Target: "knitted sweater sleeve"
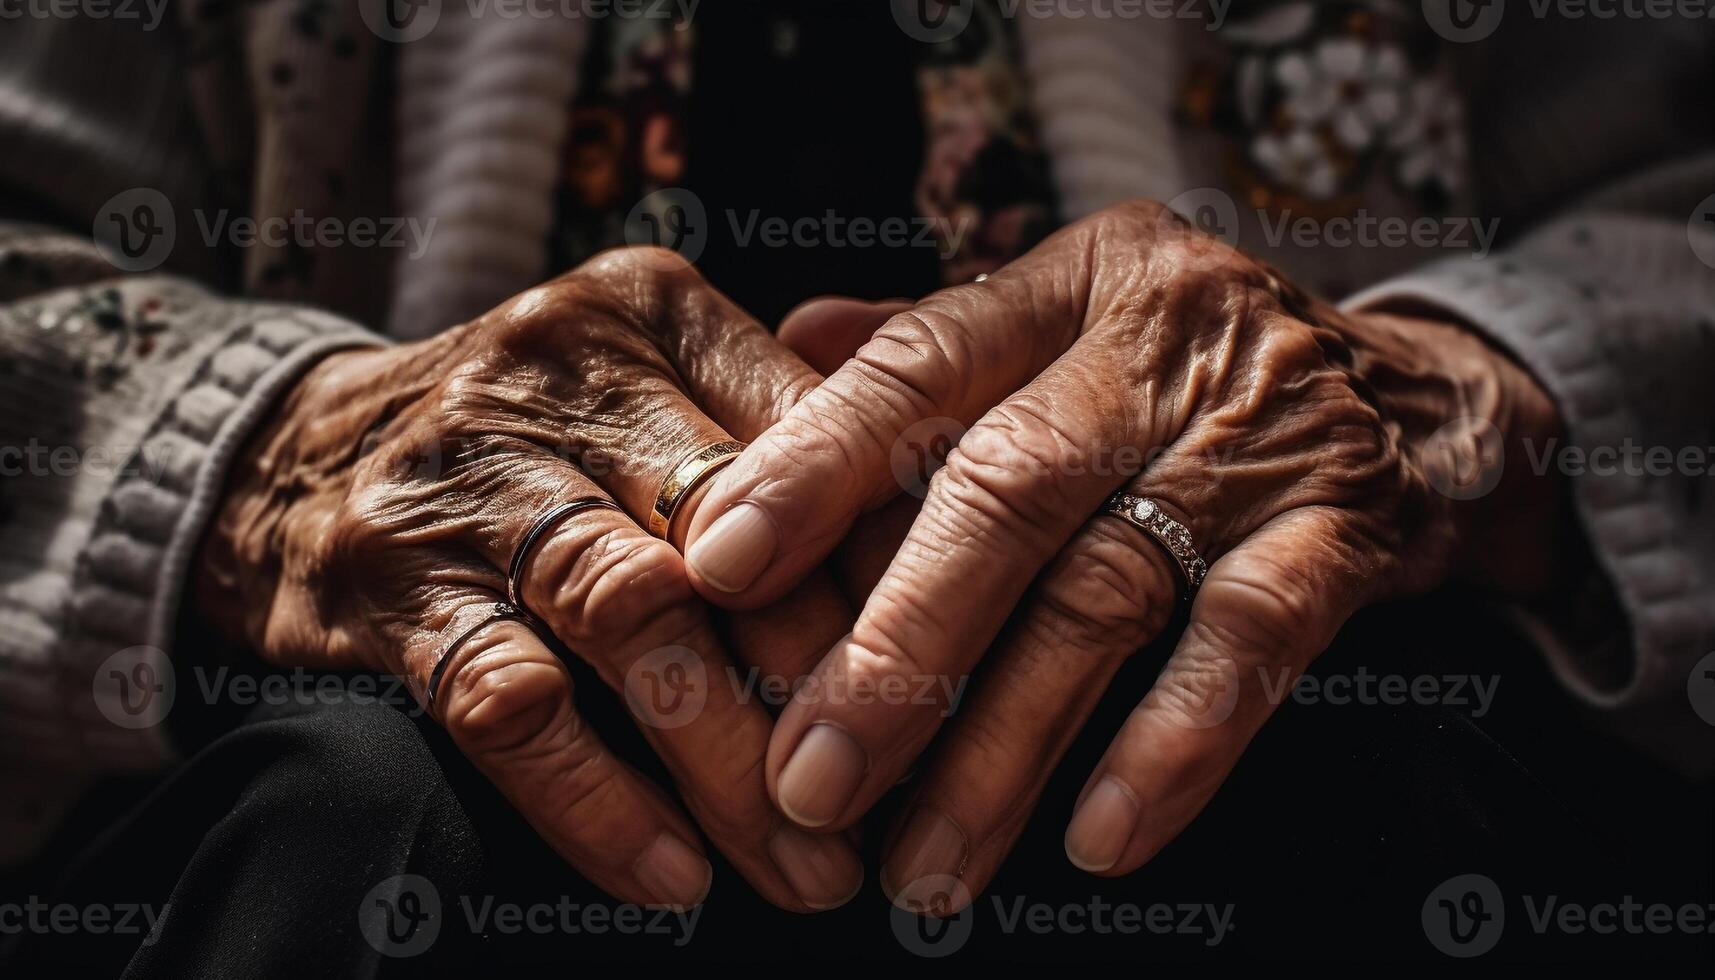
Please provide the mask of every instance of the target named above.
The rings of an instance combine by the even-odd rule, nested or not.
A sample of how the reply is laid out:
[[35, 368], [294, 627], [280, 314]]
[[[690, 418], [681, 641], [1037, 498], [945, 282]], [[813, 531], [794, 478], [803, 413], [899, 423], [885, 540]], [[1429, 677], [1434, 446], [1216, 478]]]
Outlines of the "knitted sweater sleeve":
[[87, 241], [33, 226], [0, 223], [0, 732], [0, 862], [27, 855], [80, 787], [104, 772], [145, 770], [170, 761], [173, 753], [161, 727], [175, 699], [196, 688], [175, 675], [169, 658], [177, 609], [196, 541], [215, 507], [227, 464], [277, 396], [313, 361], [335, 349], [380, 342], [355, 324], [313, 310], [221, 298], [184, 279], [161, 275], [118, 277]]
[[1624, 613], [1623, 628], [1606, 633], [1519, 613], [1567, 685], [1590, 705], [1629, 717], [1626, 729], [1670, 757], [1685, 757], [1690, 744], [1706, 746], [1715, 721], [1715, 475], [1715, 402], [1709, 382], [1715, 375], [1715, 221], [1715, 196], [1696, 203], [1700, 192], [1715, 183], [1715, 158], [1660, 175], [1658, 194], [1638, 193], [1641, 184], [1548, 221], [1501, 256], [1481, 261], [1455, 259], [1371, 288], [1347, 301], [1353, 308], [1405, 301], [1441, 308], [1482, 331], [1525, 364], [1556, 400], [1568, 432], [1564, 444], [1525, 447], [1533, 471], [1557, 473], [1568, 481], [1595, 566]]

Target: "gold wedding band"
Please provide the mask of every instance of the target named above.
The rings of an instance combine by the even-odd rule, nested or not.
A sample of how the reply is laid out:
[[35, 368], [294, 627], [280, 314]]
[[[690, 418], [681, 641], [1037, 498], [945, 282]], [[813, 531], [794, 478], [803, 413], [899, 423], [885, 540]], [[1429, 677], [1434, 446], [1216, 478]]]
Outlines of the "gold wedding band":
[[674, 514], [685, 498], [701, 484], [738, 456], [746, 448], [746, 444], [738, 441], [722, 441], [702, 448], [685, 457], [662, 483], [649, 519], [649, 532], [667, 540]]

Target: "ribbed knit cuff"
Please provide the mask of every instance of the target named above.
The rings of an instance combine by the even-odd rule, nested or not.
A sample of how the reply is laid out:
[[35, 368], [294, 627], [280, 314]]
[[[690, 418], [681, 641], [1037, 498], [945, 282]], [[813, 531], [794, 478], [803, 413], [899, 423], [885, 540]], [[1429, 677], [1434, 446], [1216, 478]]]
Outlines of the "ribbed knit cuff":
[[[1635, 708], [1670, 697], [1684, 698], [1684, 657], [1694, 650], [1703, 630], [1695, 592], [1696, 571], [1676, 543], [1685, 540], [1673, 511], [1664, 504], [1665, 481], [1617, 468], [1602, 473], [1593, 468], [1571, 479], [1577, 511], [1595, 556], [1630, 618], [1631, 638], [1571, 637], [1540, 620], [1528, 623], [1562, 681], [1590, 704], [1604, 708]], [[1528, 368], [1558, 404], [1571, 446], [1619, 446], [1639, 439], [1646, 426], [1630, 408], [1617, 365], [1603, 353], [1589, 299], [1561, 277], [1535, 269], [1522, 259], [1501, 258], [1485, 260], [1456, 259], [1365, 290], [1341, 304], [1348, 309], [1377, 308], [1406, 302], [1441, 309], [1479, 329]], [[1630, 670], [1612, 671], [1611, 651], [1630, 649]]]
[[161, 725], [177, 697], [196, 690], [195, 684], [177, 682], [172, 661], [173, 631], [196, 545], [218, 505], [227, 470], [241, 446], [287, 388], [315, 361], [335, 350], [378, 343], [379, 338], [346, 321], [310, 310], [227, 304], [233, 324], [149, 426], [138, 455], [149, 464], [126, 467], [103, 502], [73, 578], [66, 631], [58, 661], [63, 697], [85, 756], [108, 770], [155, 768], [174, 756]]

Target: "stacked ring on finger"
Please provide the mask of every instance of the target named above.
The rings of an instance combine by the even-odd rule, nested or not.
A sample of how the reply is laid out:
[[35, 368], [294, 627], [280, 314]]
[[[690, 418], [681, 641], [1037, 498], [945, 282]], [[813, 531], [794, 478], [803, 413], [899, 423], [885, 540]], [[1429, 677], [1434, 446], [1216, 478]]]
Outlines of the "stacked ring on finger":
[[673, 517], [683, 502], [698, 487], [739, 456], [747, 446], [744, 442], [728, 440], [706, 446], [687, 455], [662, 482], [649, 518], [649, 533], [668, 540]]
[[538, 619], [523, 601], [522, 578], [526, 559], [536, 543], [550, 530], [570, 515], [594, 508], [619, 509], [617, 504], [605, 497], [588, 496], [558, 505], [545, 512], [532, 523], [520, 541], [510, 563], [507, 579], [507, 600], [492, 603], [484, 616], [458, 633], [436, 656], [426, 688], [425, 707], [432, 712], [439, 688], [444, 684], [445, 674], [459, 649], [481, 630], [501, 621], [518, 621], [536, 629]]
[[432, 716], [439, 688], [444, 684], [444, 675], [460, 648], [480, 631], [498, 622], [506, 621], [531, 622], [531, 616], [523, 608], [507, 602], [496, 602], [491, 604], [484, 615], [458, 633], [436, 656], [435, 662], [427, 682], [424, 698], [424, 707]]
[[1142, 530], [1166, 551], [1178, 567], [1185, 587], [1183, 599], [1188, 602], [1193, 598], [1207, 572], [1207, 564], [1196, 550], [1189, 529], [1166, 513], [1157, 500], [1121, 491], [1110, 496], [1101, 509], [1103, 513], [1117, 517]]
[[512, 606], [527, 612], [528, 608], [523, 599], [523, 577], [526, 561], [535, 544], [550, 530], [571, 515], [594, 508], [620, 509], [616, 503], [607, 497], [593, 495], [580, 498], [558, 505], [541, 515], [529, 528], [520, 540], [511, 560], [507, 577], [508, 599]]

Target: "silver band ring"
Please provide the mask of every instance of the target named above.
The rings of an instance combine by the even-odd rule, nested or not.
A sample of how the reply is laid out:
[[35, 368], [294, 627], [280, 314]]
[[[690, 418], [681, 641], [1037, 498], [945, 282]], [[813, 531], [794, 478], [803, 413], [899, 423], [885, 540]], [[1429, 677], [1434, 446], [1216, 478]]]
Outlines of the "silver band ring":
[[1207, 572], [1207, 564], [1197, 552], [1189, 529], [1166, 513], [1156, 500], [1120, 491], [1110, 496], [1101, 509], [1103, 513], [1117, 517], [1142, 530], [1164, 549], [1176, 563], [1186, 587], [1184, 598], [1187, 602], [1193, 597]]
[[521, 540], [512, 557], [507, 577], [507, 595], [511, 606], [528, 614], [529, 610], [522, 598], [522, 579], [527, 558], [532, 549], [541, 537], [565, 518], [582, 511], [596, 508], [621, 509], [610, 499], [603, 496], [588, 496], [558, 505], [541, 515], [530, 527]]
[[444, 681], [444, 676], [457, 651], [479, 631], [499, 621], [517, 621], [529, 624], [531, 620], [527, 611], [506, 602], [494, 602], [487, 614], [459, 633], [437, 656], [436, 662], [428, 680], [425, 695], [425, 708], [432, 716], [438, 690]]

